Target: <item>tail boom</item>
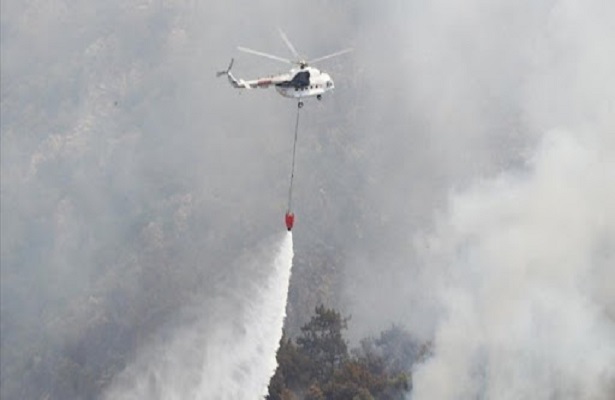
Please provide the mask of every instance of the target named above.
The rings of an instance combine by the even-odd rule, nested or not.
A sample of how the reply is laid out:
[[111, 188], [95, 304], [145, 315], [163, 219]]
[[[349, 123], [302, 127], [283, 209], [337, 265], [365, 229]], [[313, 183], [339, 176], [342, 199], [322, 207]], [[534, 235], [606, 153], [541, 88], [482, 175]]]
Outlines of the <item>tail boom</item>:
[[231, 59], [231, 61], [227, 69], [223, 71], [216, 72], [216, 76], [219, 77], [226, 75], [230, 84], [235, 88], [251, 89], [249, 88], [251, 88], [250, 84], [241, 79], [236, 79], [230, 71], [233, 65], [235, 59]]

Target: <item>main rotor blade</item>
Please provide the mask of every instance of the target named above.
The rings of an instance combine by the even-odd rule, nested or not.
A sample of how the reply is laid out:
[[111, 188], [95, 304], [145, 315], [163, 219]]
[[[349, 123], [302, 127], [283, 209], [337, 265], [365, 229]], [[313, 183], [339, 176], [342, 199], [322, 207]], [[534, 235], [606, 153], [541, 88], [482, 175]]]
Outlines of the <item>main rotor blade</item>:
[[343, 50], [342, 50], [325, 56], [313, 59], [309, 61], [308, 60], [308, 64], [312, 64], [318, 62], [344, 54], [345, 54], [354, 50], [352, 48], [348, 48]]
[[266, 53], [239, 46], [238, 49], [239, 50], [243, 52], [251, 54], [260, 56], [290, 64], [293, 64], [293, 62], [287, 59], [273, 55]]
[[295, 48], [286, 35], [284, 31], [283, 32], [281, 28], [278, 28], [278, 30], [283, 40], [287, 46], [290, 50], [293, 55], [296, 59], [299, 59], [300, 57], [298, 53]]

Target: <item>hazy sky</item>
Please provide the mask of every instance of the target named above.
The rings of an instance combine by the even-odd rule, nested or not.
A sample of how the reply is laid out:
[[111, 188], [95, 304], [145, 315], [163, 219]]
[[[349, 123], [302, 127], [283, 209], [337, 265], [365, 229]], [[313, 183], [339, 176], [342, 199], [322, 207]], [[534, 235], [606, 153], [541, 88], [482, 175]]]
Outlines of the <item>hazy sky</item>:
[[238, 258], [264, 247], [283, 227], [295, 103], [269, 90], [238, 94], [214, 74], [235, 57], [235, 75], [248, 78], [285, 70], [287, 66], [236, 52], [238, 44], [288, 57], [276, 28], [283, 28], [300, 52], [313, 58], [351, 45], [355, 52], [322, 65], [336, 80], [336, 91], [321, 102], [308, 102], [303, 115], [297, 165], [295, 253], [300, 260], [333, 257], [339, 279], [329, 297], [351, 316], [350, 333], [353, 341], [399, 322], [435, 344], [434, 357], [415, 372], [416, 398], [519, 397], [606, 398], [615, 378], [615, 293], [612, 265], [615, 261], [615, 52], [615, 6], [608, 0], [496, 1], [280, 1], [250, 2], [143, 1], [3, 1], [1, 7], [1, 229], [2, 393], [53, 394], [58, 376], [28, 376], [10, 386], [5, 378], [29, 365], [48, 362], [59, 354], [80, 354], [85, 360], [112, 356], [99, 349], [112, 348], [133, 355], [145, 344], [123, 332], [148, 331], [155, 339], [184, 322], [168, 318], [175, 310], [198, 303], [206, 310], [262, 275], [244, 268]]

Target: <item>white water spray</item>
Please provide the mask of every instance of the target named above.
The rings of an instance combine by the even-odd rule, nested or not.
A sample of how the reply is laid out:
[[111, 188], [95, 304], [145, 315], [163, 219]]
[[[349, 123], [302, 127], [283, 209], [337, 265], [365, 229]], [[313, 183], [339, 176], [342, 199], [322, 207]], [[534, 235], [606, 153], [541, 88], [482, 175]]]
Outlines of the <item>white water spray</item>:
[[[133, 365], [129, 366], [115, 381], [105, 397], [111, 399], [246, 399], [263, 398], [267, 393], [269, 382], [277, 367], [276, 354], [282, 334], [293, 255], [292, 233], [288, 232], [282, 240], [267, 277], [261, 285], [248, 295], [239, 294], [242, 310], [238, 315], [228, 315], [228, 298], [219, 304], [214, 312], [224, 318], [198, 314], [194, 322], [173, 332], [169, 340], [162, 339], [142, 353]], [[249, 267], [261, 268], [260, 260], [251, 258]]]

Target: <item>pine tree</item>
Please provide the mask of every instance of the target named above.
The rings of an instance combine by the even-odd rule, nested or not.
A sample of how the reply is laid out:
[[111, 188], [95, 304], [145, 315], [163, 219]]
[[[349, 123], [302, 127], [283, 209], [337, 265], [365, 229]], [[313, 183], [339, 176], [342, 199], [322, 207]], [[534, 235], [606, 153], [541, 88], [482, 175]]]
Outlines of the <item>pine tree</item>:
[[342, 318], [341, 314], [332, 309], [328, 309], [321, 305], [315, 308], [315, 314], [308, 323], [301, 328], [302, 333], [296, 340], [300, 351], [309, 358], [312, 367], [311, 370], [313, 378], [317, 381], [321, 383], [327, 382], [333, 375], [335, 371], [348, 357], [348, 353], [347, 344], [342, 335], [342, 330], [347, 329], [347, 322], [350, 318]]

